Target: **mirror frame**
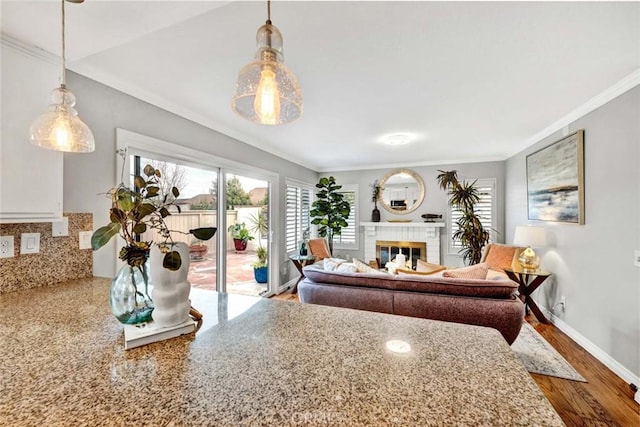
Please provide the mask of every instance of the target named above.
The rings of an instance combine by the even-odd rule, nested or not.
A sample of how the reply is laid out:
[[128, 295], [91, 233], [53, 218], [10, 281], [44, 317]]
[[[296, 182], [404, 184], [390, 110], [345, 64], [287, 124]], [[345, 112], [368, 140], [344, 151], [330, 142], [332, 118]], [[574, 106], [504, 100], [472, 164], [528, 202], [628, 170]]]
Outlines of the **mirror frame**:
[[379, 181], [379, 185], [383, 188], [388, 180], [393, 176], [397, 174], [405, 174], [409, 175], [416, 180], [419, 188], [419, 194], [415, 204], [410, 208], [403, 210], [397, 210], [388, 205], [382, 198], [383, 191], [381, 191], [378, 197], [378, 201], [385, 210], [391, 213], [399, 215], [405, 215], [415, 211], [420, 207], [424, 200], [425, 194], [425, 186], [421, 176], [414, 171], [409, 169], [400, 168], [398, 169], [394, 169], [386, 173]]

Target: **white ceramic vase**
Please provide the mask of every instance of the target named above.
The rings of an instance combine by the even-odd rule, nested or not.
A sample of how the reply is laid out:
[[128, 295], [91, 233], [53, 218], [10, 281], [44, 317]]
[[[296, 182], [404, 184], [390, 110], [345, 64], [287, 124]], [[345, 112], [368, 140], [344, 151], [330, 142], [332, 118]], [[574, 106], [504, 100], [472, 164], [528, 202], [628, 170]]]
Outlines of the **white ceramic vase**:
[[154, 286], [152, 292], [152, 297], [154, 304], [154, 310], [152, 314], [153, 321], [160, 326], [170, 326], [177, 325], [186, 321], [189, 316], [190, 306], [189, 294], [191, 286], [187, 279], [190, 260], [188, 246], [184, 243], [180, 242], [173, 245], [172, 249], [179, 253], [182, 261], [181, 267], [176, 271], [172, 271], [167, 269], [162, 266], [164, 255], [156, 244], [152, 246], [150, 257], [150, 273]]

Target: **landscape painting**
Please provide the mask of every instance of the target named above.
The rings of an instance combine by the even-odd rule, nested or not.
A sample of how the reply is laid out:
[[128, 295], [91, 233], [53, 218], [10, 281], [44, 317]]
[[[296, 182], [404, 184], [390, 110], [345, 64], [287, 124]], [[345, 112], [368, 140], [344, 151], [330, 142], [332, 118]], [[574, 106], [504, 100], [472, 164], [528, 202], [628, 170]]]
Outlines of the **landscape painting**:
[[527, 174], [528, 218], [532, 220], [563, 222], [579, 224], [584, 224], [584, 131], [580, 130], [526, 157]]

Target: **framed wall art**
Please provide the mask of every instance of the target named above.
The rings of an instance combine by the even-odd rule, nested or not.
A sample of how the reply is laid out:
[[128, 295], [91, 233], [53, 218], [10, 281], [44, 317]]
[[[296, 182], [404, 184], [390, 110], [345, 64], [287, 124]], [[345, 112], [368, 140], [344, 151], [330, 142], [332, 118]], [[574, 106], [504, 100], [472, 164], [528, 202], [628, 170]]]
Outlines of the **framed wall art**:
[[584, 130], [580, 130], [563, 138], [540, 150], [528, 155], [526, 159], [527, 180], [528, 220], [561, 222], [579, 224], [585, 224], [584, 213]]

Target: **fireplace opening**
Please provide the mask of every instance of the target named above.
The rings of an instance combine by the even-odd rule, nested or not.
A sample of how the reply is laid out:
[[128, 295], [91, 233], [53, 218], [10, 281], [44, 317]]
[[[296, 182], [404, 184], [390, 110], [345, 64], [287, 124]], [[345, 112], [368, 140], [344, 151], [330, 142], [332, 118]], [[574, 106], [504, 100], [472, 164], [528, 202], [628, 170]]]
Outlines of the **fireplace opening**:
[[427, 258], [427, 250], [425, 242], [388, 241], [376, 241], [376, 258], [381, 268], [385, 266], [386, 263], [394, 259], [400, 253], [404, 255], [407, 260], [411, 262], [411, 269], [415, 270], [418, 258], [426, 262]]

